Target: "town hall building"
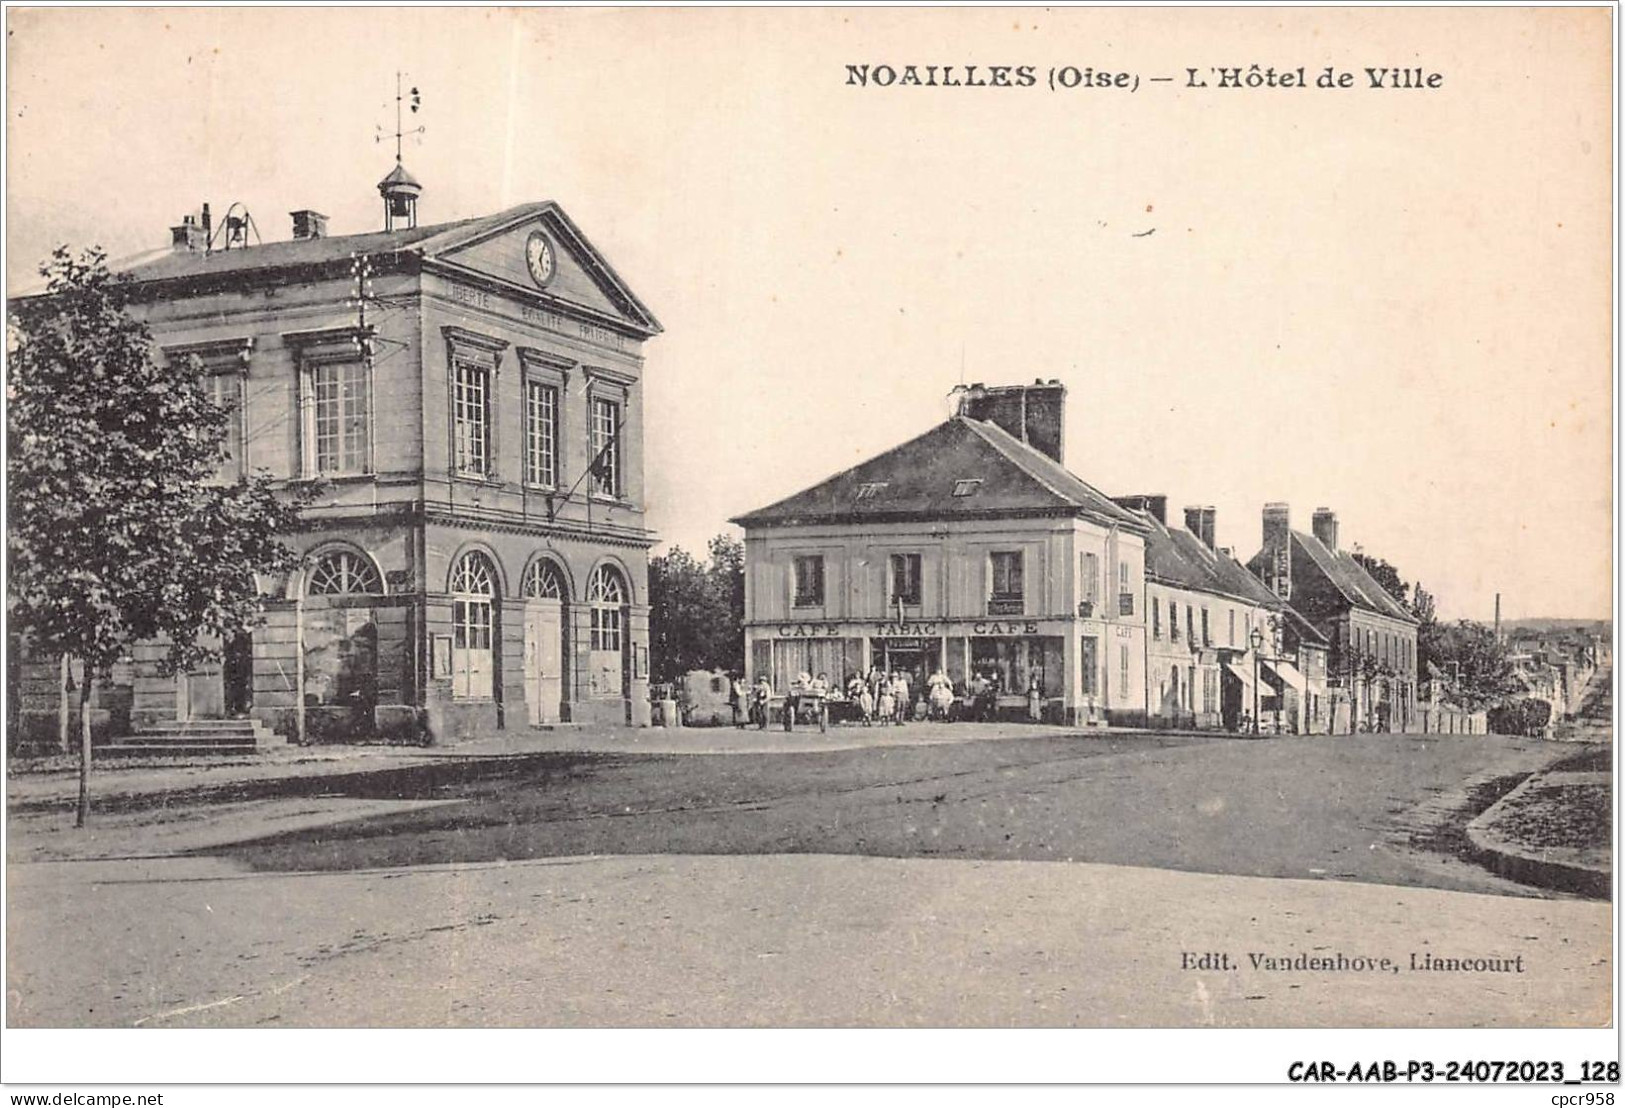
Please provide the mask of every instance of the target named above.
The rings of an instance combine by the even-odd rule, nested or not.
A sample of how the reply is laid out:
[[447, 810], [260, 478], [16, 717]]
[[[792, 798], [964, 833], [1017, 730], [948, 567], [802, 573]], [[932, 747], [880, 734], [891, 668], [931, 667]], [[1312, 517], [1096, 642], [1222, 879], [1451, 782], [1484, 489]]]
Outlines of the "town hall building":
[[[225, 647], [221, 664], [175, 678], [160, 673], [161, 644], [143, 645], [95, 691], [102, 728], [116, 732], [166, 721], [251, 717], [290, 737], [312, 741], [369, 735], [439, 743], [484, 730], [571, 721], [648, 723], [648, 551], [654, 540], [644, 513], [643, 344], [662, 330], [654, 316], [556, 202], [536, 202], [456, 223], [418, 224], [421, 185], [398, 163], [380, 187], [385, 230], [332, 237], [316, 211], [292, 212], [292, 239], [251, 245], [239, 205], [215, 228], [206, 207], [174, 228], [169, 248], [115, 266], [129, 277], [130, 310], [149, 326], [160, 357], [203, 374], [212, 397], [232, 411], [227, 478], [263, 470], [293, 486], [312, 482], [318, 490], [291, 542], [303, 556], [303, 568], [285, 580], [260, 582], [267, 611], [265, 624]], [[24, 724], [54, 732], [55, 695], [25, 697]]]

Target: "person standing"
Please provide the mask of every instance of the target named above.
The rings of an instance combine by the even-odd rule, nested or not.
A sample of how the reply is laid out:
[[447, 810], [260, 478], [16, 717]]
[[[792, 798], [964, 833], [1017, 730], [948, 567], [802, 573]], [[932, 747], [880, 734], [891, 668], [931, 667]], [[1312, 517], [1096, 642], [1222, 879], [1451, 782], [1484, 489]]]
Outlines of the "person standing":
[[1034, 723], [1041, 722], [1042, 716], [1043, 689], [1038, 675], [1034, 673], [1030, 678], [1027, 693], [1027, 703], [1029, 720]]
[[892, 692], [895, 707], [896, 723], [901, 724], [907, 721], [909, 712], [912, 706], [910, 685], [906, 673], [902, 671], [894, 672]]
[[768, 722], [769, 707], [772, 696], [772, 688], [765, 673], [759, 676], [753, 692], [752, 714], [755, 718], [759, 730], [765, 730]]
[[745, 683], [743, 673], [736, 673], [731, 676], [729, 702], [731, 710], [733, 723], [736, 729], [743, 729], [745, 725], [746, 714], [748, 710], [749, 690]]

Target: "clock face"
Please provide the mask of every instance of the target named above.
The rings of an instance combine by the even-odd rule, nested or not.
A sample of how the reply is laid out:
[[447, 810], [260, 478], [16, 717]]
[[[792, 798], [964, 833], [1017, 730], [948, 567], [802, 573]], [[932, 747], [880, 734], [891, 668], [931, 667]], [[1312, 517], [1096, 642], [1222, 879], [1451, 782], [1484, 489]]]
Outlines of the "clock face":
[[539, 285], [546, 285], [554, 276], [556, 269], [556, 261], [553, 248], [549, 240], [539, 231], [531, 233], [527, 240], [525, 250], [527, 268], [534, 281]]

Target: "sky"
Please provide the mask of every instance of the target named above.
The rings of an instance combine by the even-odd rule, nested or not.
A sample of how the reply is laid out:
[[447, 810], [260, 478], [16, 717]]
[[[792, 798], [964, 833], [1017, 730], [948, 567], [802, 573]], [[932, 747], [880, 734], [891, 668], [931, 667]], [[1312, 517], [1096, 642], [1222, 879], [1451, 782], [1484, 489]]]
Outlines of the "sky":
[[[6, 280], [24, 282], [56, 243], [99, 244], [116, 257], [163, 246], [182, 213], [245, 203], [266, 241], [290, 238], [289, 210], [326, 211], [334, 235], [381, 228], [376, 182], [391, 166], [395, 71], [422, 91], [424, 134], [405, 148], [425, 223], [476, 216], [529, 200], [556, 199], [666, 327], [644, 350], [649, 524], [670, 544], [697, 551], [733, 517], [791, 494], [935, 425], [955, 384], [1058, 378], [1068, 385], [1066, 463], [1108, 493], [1167, 494], [1174, 521], [1186, 503], [1216, 506], [1218, 542], [1246, 558], [1259, 547], [1261, 505], [1284, 500], [1302, 531], [1316, 506], [1338, 511], [1343, 543], [1385, 558], [1436, 596], [1441, 616], [1489, 619], [1499, 591], [1505, 617], [1606, 617], [1611, 610], [1612, 432], [1609, 15], [1606, 9], [612, 10], [192, 9], [9, 9]], [[1255, 64], [1308, 71], [1418, 66], [1443, 75], [1438, 89], [1218, 89], [1210, 67]], [[1033, 65], [1035, 87], [852, 87], [847, 65]], [[1051, 66], [1140, 74], [1140, 89], [1047, 88]], [[1186, 66], [1209, 77], [1209, 89], [1185, 88]]]

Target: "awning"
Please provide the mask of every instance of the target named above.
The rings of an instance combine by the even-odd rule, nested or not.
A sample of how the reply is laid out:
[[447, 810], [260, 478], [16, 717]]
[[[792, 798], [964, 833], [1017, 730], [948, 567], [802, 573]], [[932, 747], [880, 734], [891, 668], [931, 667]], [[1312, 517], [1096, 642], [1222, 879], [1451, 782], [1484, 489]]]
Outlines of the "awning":
[[1253, 695], [1254, 680], [1250, 667], [1239, 666], [1234, 663], [1227, 662], [1224, 667], [1240, 681], [1246, 698], [1250, 702]]
[[1291, 663], [1283, 660], [1264, 661], [1263, 665], [1277, 675], [1286, 683], [1301, 693], [1306, 693], [1306, 679]]

